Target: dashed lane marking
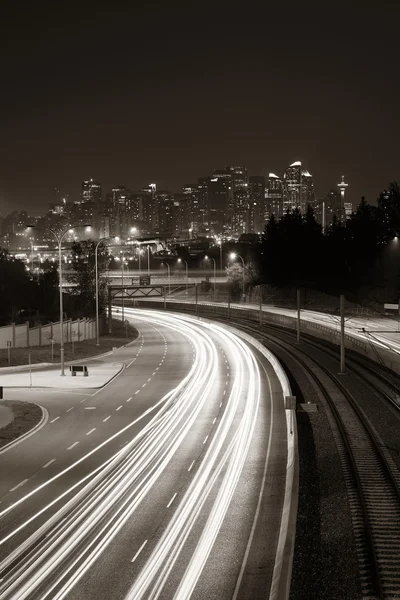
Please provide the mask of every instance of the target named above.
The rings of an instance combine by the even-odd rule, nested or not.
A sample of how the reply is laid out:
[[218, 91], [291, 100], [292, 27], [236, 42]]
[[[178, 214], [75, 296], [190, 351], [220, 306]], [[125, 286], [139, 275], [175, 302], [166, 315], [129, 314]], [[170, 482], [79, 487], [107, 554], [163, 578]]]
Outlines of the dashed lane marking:
[[215, 417], [212, 423], [213, 424], [215, 424], [216, 420], [216, 417]]
[[129, 397], [126, 401], [126, 402], [130, 402], [132, 399], [132, 397]]
[[168, 504], [167, 503], [167, 508], [169, 508], [175, 499], [177, 495], [177, 493], [175, 493], [172, 497]]
[[88, 436], [89, 435], [95, 431], [97, 429], [95, 428], [92, 429], [85, 434], [86, 435]]
[[79, 444], [78, 440], [77, 442], [74, 442], [71, 446], [66, 449], [69, 450], [70, 450], [74, 447]]
[[140, 391], [141, 390], [137, 390], [135, 393], [135, 395], [139, 393]]
[[10, 492], [13, 492], [14, 491], [25, 484], [28, 480], [29, 479], [26, 479], [24, 480], [15, 486], [11, 489], [10, 488]]
[[107, 416], [104, 420], [103, 418], [103, 422], [105, 422], [112, 417], [111, 416], [110, 414], [109, 416]]
[[133, 563], [137, 558], [142, 551], [145, 546], [146, 545], [148, 540], [145, 540], [139, 549], [134, 556], [131, 561]]
[[207, 435], [203, 442], [203, 444], [205, 444], [209, 436]]
[[124, 406], [120, 405], [117, 409], [116, 407], [116, 411], [118, 411]]
[[41, 468], [46, 468], [56, 461], [55, 457], [54, 459], [52, 459]]
[[69, 408], [66, 412], [67, 412], [67, 413], [74, 409], [74, 407]]
[[195, 462], [195, 460], [193, 460], [188, 469], [189, 473], [190, 472]]
[[50, 421], [50, 423], [53, 423], [59, 419], [60, 417], [59, 416]]

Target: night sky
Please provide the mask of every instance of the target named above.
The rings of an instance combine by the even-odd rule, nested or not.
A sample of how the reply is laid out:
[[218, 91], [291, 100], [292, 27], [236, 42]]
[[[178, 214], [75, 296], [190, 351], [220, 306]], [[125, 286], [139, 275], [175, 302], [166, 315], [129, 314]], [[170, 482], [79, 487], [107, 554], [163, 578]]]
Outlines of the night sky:
[[33, 3], [26, 9], [20, 2], [2, 10], [0, 29], [0, 215], [15, 209], [26, 209], [34, 214], [47, 209], [56, 187], [78, 200], [82, 180], [91, 177], [100, 180], [106, 190], [121, 183], [135, 189], [155, 180], [160, 188], [174, 191], [227, 164], [247, 165], [250, 174], [282, 173], [287, 164], [300, 159], [313, 175], [318, 196], [323, 194], [344, 175], [349, 183], [348, 198], [356, 204], [362, 194], [371, 202], [390, 181], [400, 179], [400, 53], [399, 34], [400, 2], [321, 2], [313, 1], [215, 2], [153, 3], [133, 1], [129, 7], [109, 2], [108, 10], [95, 4], [89, 9], [77, 4]]

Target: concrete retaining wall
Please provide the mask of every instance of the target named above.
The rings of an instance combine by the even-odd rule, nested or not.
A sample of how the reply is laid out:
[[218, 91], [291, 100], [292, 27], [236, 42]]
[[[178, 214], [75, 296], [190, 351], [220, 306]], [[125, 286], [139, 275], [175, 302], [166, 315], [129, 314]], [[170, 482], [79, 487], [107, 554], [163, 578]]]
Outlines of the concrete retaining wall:
[[[8, 326], [0, 327], [0, 349], [7, 348], [7, 342], [11, 342], [11, 347], [26, 347], [50, 345], [53, 338], [54, 343], [60, 344], [61, 339], [60, 322], [52, 323], [44, 326], [40, 326], [29, 328], [29, 322], [21, 325], [12, 324]], [[94, 319], [79, 319], [74, 321], [70, 320], [64, 321], [63, 326], [64, 342], [81, 341], [88, 339], [92, 339], [96, 337], [96, 324]]]

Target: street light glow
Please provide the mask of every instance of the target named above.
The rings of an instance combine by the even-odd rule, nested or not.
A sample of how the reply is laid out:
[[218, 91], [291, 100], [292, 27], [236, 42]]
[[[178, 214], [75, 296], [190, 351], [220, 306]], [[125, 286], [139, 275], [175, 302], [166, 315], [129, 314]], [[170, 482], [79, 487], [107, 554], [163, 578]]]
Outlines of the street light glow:
[[234, 252], [231, 252], [229, 256], [231, 260], [234, 260], [237, 256], [238, 255]]

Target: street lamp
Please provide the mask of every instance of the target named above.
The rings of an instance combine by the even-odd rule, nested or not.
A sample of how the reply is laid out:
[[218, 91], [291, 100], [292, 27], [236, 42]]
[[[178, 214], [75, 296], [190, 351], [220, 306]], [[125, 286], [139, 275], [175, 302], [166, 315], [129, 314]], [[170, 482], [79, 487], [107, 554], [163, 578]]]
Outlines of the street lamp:
[[147, 261], [148, 273], [149, 278], [150, 276], [150, 245], [147, 245]]
[[243, 302], [245, 302], [245, 264], [243, 259], [239, 254], [232, 252], [230, 255], [230, 259], [234, 261], [236, 257], [241, 259], [243, 267], [242, 274], [243, 275], [242, 282], [243, 293], [242, 294]]
[[178, 258], [177, 262], [179, 263], [184, 262], [186, 266], [186, 295], [188, 295], [188, 265], [187, 261], [180, 258]]
[[[72, 234], [75, 230], [71, 226], [59, 235], [58, 235], [56, 231], [49, 227], [45, 226], [41, 226], [29, 225], [28, 228], [38, 228], [46, 230], [50, 232], [54, 236], [56, 240], [58, 245], [59, 261], [59, 284], [60, 292], [59, 296], [60, 316], [60, 349], [61, 367], [61, 371], [60, 375], [65, 377], [64, 360], [64, 337], [63, 326], [64, 322], [63, 317], [63, 303], [62, 280], [62, 242], [64, 238], [68, 233]], [[90, 226], [86, 226], [86, 232], [92, 228]]]
[[171, 282], [170, 271], [170, 267], [168, 263], [161, 263], [166, 265], [168, 270], [168, 286], [169, 290], [168, 295], [170, 295], [171, 291]]
[[216, 263], [215, 259], [206, 255], [204, 256], [205, 260], [212, 260], [214, 265], [214, 280], [213, 299], [215, 303], [216, 295]]

